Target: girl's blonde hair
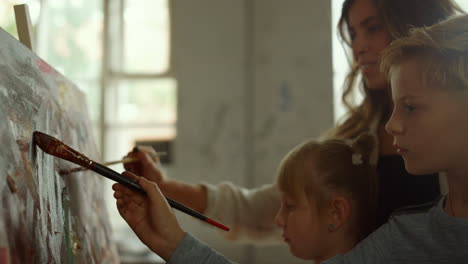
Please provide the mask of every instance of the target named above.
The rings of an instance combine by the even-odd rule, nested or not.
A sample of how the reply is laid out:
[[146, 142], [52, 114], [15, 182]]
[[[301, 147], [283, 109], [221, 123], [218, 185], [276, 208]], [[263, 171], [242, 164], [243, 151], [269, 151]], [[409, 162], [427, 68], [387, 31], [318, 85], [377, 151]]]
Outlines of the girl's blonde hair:
[[[343, 89], [342, 100], [348, 111], [348, 113], [342, 121], [337, 126], [326, 133], [323, 137], [330, 138], [354, 138], [358, 135], [367, 131], [376, 132], [378, 125], [387, 120], [389, 116], [391, 108], [391, 98], [389, 92], [385, 90], [371, 90], [367, 89], [363, 80], [359, 78], [360, 74], [359, 66], [353, 58], [350, 63], [351, 68], [346, 77]], [[452, 0], [373, 0], [387, 28], [394, 39], [408, 35], [409, 29], [413, 27], [429, 26], [444, 20], [457, 13], [464, 13], [462, 9]], [[348, 33], [348, 19], [349, 11], [356, 0], [345, 0], [342, 7], [341, 16], [338, 25], [338, 31], [344, 43], [351, 47], [351, 42]], [[364, 95], [363, 101], [358, 105], [354, 104], [355, 93], [354, 88], [358, 87]]]
[[375, 228], [378, 178], [376, 172], [376, 167], [370, 160], [371, 153], [376, 143], [375, 137], [370, 134], [363, 134], [353, 141], [349, 141], [332, 139], [319, 142], [313, 140], [307, 141], [295, 148], [286, 155], [279, 167], [277, 181], [278, 188], [299, 203], [310, 202], [311, 198], [318, 203], [319, 209], [326, 208], [333, 192], [349, 197], [352, 205], [351, 216], [353, 234], [359, 241]]
[[468, 15], [462, 15], [447, 20], [433, 26], [413, 29], [409, 36], [395, 41], [384, 51], [381, 66], [382, 71], [387, 75], [387, 78], [392, 75], [392, 71], [404, 62], [411, 58], [416, 58], [420, 61], [421, 71], [421, 76], [415, 76], [421, 78], [421, 82], [434, 82], [438, 84], [442, 87], [449, 87], [463, 89], [468, 88]]

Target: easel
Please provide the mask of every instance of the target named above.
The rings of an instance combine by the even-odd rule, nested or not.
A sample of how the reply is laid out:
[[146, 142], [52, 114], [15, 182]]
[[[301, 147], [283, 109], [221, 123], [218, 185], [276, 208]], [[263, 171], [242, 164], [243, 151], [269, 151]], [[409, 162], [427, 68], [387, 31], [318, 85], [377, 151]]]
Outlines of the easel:
[[34, 52], [33, 47], [33, 39], [31, 19], [30, 20], [29, 10], [27, 4], [21, 4], [19, 5], [15, 5], [14, 8], [16, 22], [18, 35], [19, 39], [20, 42]]

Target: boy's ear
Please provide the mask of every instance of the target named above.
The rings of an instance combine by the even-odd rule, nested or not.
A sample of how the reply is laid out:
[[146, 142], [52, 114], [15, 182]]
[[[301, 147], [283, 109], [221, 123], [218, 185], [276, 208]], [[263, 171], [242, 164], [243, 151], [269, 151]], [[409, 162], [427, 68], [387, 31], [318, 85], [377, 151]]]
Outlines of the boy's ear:
[[350, 220], [350, 215], [351, 205], [349, 199], [341, 195], [334, 195], [334, 197], [332, 198], [330, 206], [331, 206], [330, 210], [329, 221], [330, 221], [329, 230], [331, 232], [335, 231], [339, 229]]

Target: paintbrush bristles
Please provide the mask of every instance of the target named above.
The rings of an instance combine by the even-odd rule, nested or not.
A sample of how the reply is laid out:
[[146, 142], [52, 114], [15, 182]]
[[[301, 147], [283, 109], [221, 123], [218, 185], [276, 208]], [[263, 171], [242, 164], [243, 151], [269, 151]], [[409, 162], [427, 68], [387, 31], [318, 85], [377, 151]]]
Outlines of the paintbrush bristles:
[[52, 153], [55, 151], [55, 147], [53, 146], [57, 145], [56, 141], [58, 141], [58, 140], [52, 137], [50, 137], [45, 134], [41, 132], [36, 131], [34, 132], [33, 133], [33, 137], [34, 143], [40, 147], [43, 151], [49, 154], [53, 155]]
[[33, 139], [35, 144], [45, 152], [49, 154], [69, 161], [77, 164], [84, 167], [87, 167], [93, 162], [87, 158], [87, 157], [73, 149], [59, 140], [53, 137], [43, 133], [36, 131], [33, 134]]

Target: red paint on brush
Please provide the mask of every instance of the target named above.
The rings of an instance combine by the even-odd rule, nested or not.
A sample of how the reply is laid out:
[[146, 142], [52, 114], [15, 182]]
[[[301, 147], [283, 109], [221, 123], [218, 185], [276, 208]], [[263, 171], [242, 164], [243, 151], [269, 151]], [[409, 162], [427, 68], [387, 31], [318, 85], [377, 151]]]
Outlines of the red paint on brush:
[[215, 226], [226, 231], [229, 231], [230, 229], [230, 228], [224, 225], [209, 218], [206, 218], [205, 221], [206, 222]]
[[1, 247], [0, 250], [0, 264], [6, 264], [10, 262], [8, 262], [7, 253], [7, 248]]

